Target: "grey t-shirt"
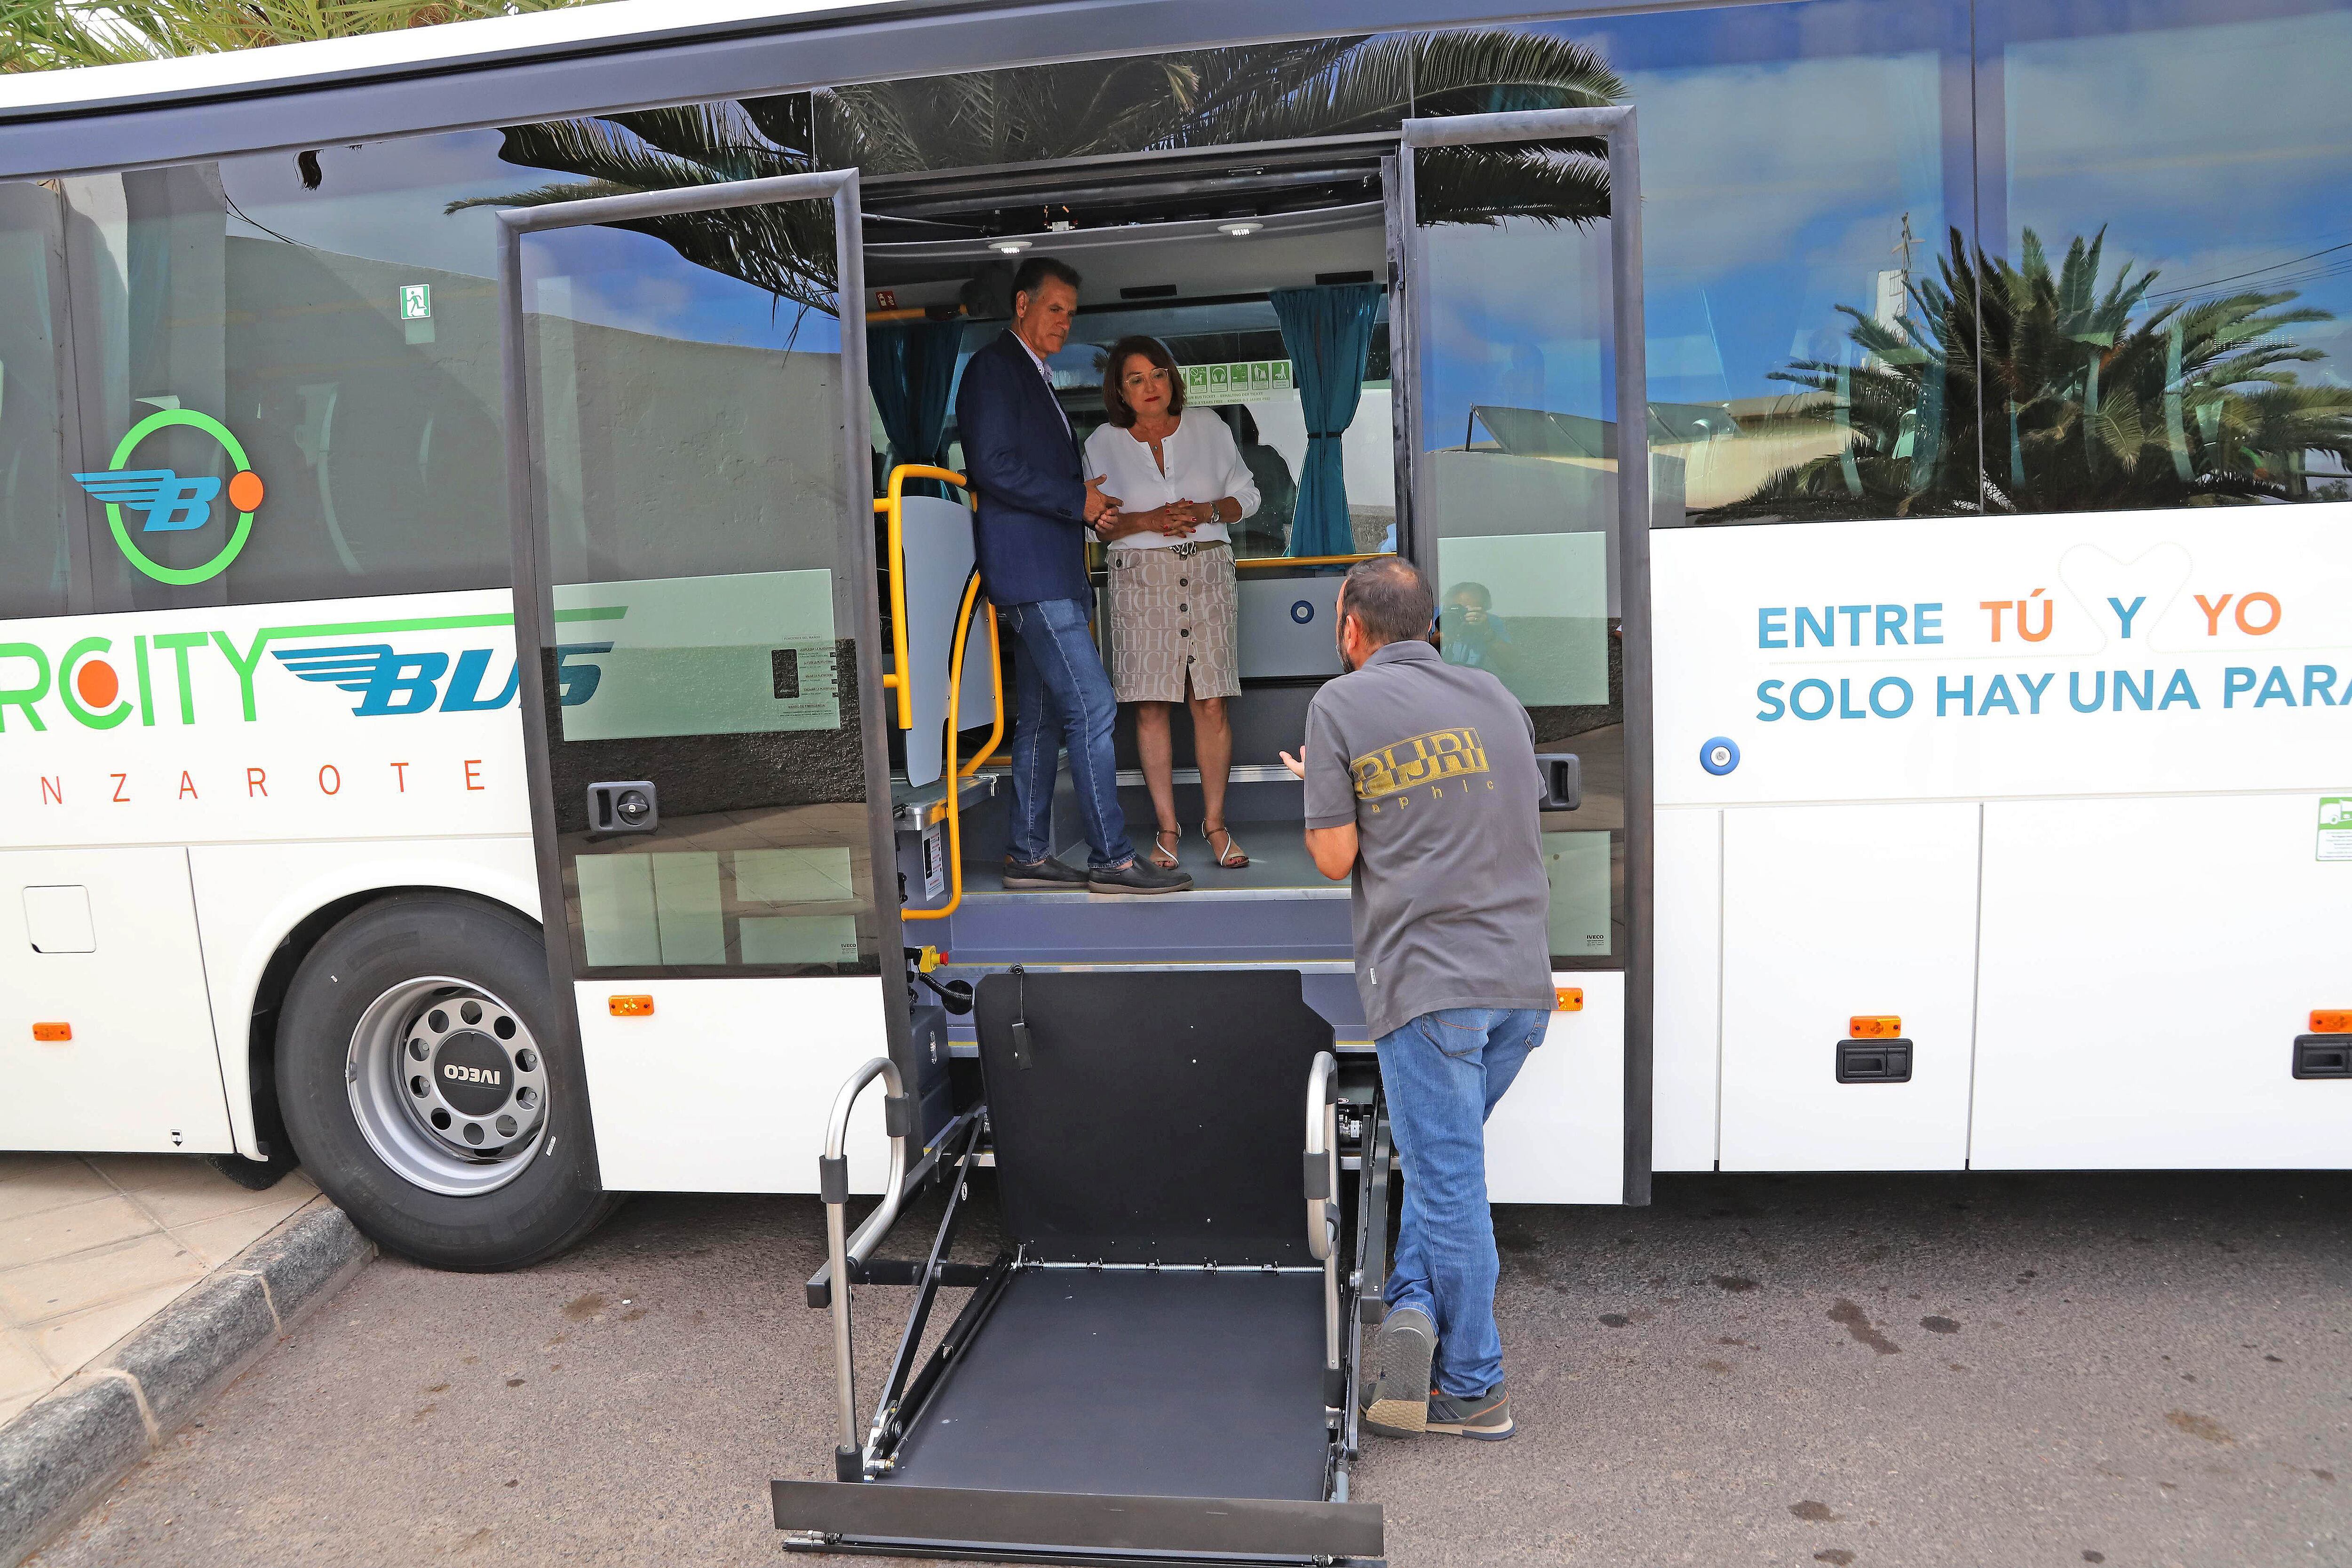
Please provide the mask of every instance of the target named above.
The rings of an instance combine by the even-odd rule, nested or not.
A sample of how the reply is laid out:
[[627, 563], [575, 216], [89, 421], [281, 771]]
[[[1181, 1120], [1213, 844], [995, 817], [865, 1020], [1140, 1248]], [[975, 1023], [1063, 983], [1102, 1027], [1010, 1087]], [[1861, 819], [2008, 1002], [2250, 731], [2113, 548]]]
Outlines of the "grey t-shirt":
[[1370, 1030], [1378, 1038], [1426, 1013], [1448, 1008], [1553, 1008], [1548, 933], [1549, 882], [1542, 863], [1539, 817], [1541, 784], [1528, 714], [1491, 673], [1444, 663], [1431, 643], [1413, 640], [1382, 646], [1356, 671], [1324, 685], [1309, 709], [1305, 745], [1305, 821], [1308, 829], [1356, 824], [1360, 846], [1351, 898], [1357, 980]]

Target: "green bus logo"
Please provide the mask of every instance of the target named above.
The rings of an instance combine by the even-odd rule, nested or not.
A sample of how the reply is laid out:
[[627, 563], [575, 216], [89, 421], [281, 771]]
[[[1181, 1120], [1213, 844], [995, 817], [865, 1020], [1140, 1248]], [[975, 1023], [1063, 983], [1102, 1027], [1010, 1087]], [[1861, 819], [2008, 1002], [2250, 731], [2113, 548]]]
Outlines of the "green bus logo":
[[[115, 449], [109, 469], [71, 476], [94, 497], [105, 503], [111, 533], [122, 554], [140, 571], [157, 581], [182, 586], [204, 582], [225, 571], [243, 549], [266, 491], [260, 476], [250, 469], [243, 445], [221, 422], [193, 409], [168, 409], [152, 413], [133, 425]], [[209, 476], [184, 477], [173, 470], [129, 467], [134, 449], [150, 434], [173, 426], [190, 426], [212, 437], [228, 456], [234, 471], [225, 486], [226, 505], [237, 515], [228, 541], [211, 559], [197, 567], [178, 570], [155, 562], [135, 542], [124, 517], [125, 508], [142, 514], [140, 533], [172, 533], [200, 529], [209, 522], [215, 503], [224, 498], [224, 482]]]

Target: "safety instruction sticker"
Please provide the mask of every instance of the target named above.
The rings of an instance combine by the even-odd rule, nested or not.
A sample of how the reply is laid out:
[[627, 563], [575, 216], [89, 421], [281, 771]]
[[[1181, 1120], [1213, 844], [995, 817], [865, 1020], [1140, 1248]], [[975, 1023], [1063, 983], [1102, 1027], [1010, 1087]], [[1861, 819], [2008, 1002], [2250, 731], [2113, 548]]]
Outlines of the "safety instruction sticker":
[[1282, 360], [1189, 365], [1185, 369], [1187, 401], [1203, 405], [1263, 401], [1287, 396], [1294, 391], [1292, 361]]
[[2320, 798], [2315, 859], [2322, 862], [2352, 862], [2352, 796]]

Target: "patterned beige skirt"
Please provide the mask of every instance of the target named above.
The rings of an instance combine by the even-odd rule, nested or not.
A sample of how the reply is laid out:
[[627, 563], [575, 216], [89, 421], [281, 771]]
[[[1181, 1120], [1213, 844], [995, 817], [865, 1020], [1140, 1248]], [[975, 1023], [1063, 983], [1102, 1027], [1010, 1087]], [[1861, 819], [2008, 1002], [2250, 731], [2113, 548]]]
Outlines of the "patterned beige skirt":
[[1192, 696], [1238, 695], [1235, 573], [1230, 548], [1219, 541], [1204, 545], [1187, 557], [1169, 549], [1110, 550], [1108, 567], [1114, 684], [1117, 701], [1185, 701], [1188, 674]]

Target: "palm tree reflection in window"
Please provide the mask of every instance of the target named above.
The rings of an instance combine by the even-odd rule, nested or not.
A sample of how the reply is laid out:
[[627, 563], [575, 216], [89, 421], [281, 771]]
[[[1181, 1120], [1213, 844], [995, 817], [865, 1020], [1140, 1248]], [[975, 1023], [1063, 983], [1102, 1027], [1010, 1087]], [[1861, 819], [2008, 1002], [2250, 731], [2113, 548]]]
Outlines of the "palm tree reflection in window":
[[[877, 174], [1287, 140], [1393, 129], [1404, 116], [1604, 106], [1622, 100], [1625, 86], [1589, 47], [1538, 32], [1475, 30], [1365, 36], [991, 71], [507, 128], [500, 156], [510, 163], [576, 176], [512, 193], [451, 204], [458, 207], [541, 204], [848, 167]], [[688, 261], [767, 289], [782, 300], [833, 314], [835, 265], [830, 214], [807, 202], [648, 219], [622, 225], [661, 238]], [[1449, 149], [1423, 173], [1422, 221], [1493, 223], [1505, 214], [1582, 225], [1607, 216], [1607, 177], [1598, 143], [1558, 149], [1507, 147]], [[952, 230], [924, 229], [909, 237], [947, 236]]]
[[1772, 377], [1805, 388], [1796, 417], [1833, 427], [1835, 449], [1780, 470], [1747, 498], [1695, 517], [1696, 521], [1858, 518], [1990, 511], [2021, 513], [2328, 498], [2342, 486], [2312, 485], [2304, 473], [2309, 453], [2352, 459], [2352, 387], [2306, 383], [2290, 366], [2326, 358], [2288, 336], [2290, 328], [2333, 319], [2318, 308], [2291, 308], [2294, 290], [2152, 302], [2157, 272], [2125, 266], [2100, 289], [2104, 233], [2073, 240], [2054, 274], [2040, 237], [2027, 230], [2018, 265], [1979, 253], [1973, 267], [1957, 228], [1934, 277], [1911, 285], [1907, 310], [1889, 319], [1844, 306], [1850, 348], [1844, 361], [1797, 360]]

